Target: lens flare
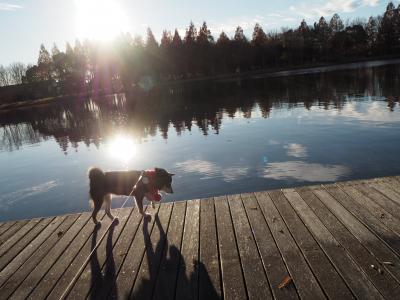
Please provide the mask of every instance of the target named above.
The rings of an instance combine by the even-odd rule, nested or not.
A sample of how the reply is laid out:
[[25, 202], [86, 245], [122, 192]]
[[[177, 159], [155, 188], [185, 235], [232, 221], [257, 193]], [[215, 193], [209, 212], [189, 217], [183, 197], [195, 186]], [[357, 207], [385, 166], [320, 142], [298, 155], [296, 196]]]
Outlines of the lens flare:
[[112, 39], [122, 32], [127, 32], [129, 28], [129, 22], [126, 14], [119, 4], [112, 0], [75, 0], [76, 12], [76, 23], [78, 36], [82, 39], [86, 38], [98, 40], [108, 40]]
[[112, 139], [108, 145], [108, 152], [110, 156], [123, 162], [127, 162], [131, 160], [137, 153], [137, 146], [134, 141], [130, 138], [126, 136], [120, 135], [118, 135]]

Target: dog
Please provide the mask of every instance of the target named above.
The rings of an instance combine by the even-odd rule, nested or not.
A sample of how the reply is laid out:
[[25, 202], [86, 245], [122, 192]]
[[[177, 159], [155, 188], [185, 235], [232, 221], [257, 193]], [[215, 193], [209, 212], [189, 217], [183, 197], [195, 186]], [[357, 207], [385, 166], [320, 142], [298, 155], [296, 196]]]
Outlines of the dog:
[[97, 219], [97, 214], [105, 203], [105, 212], [110, 219], [114, 220], [114, 217], [111, 213], [111, 207], [112, 195], [117, 195], [134, 196], [136, 204], [140, 213], [145, 217], [151, 217], [143, 212], [143, 199], [146, 197], [152, 204], [154, 208], [154, 201], [160, 201], [161, 197], [158, 191], [162, 191], [173, 194], [172, 183], [172, 177], [174, 174], [168, 172], [164, 169], [160, 168], [156, 168], [153, 170], [139, 171], [135, 170], [125, 171], [112, 171], [104, 172], [99, 168], [93, 167], [88, 170], [89, 184], [90, 188], [89, 193], [90, 199], [93, 205], [92, 220], [97, 225], [101, 224]]

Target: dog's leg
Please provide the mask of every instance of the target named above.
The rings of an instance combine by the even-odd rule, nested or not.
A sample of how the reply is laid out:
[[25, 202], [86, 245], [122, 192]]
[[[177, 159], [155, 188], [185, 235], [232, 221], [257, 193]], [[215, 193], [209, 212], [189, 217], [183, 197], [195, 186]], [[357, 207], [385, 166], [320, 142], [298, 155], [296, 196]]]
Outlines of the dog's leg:
[[151, 205], [153, 209], [155, 209], [155, 205], [154, 201], [151, 201]]
[[93, 222], [97, 225], [101, 224], [100, 223], [97, 219], [97, 214], [100, 210], [102, 205], [103, 198], [101, 197], [97, 197], [92, 199], [94, 205], [92, 215]]
[[143, 198], [145, 197], [137, 196], [139, 197], [134, 197], [135, 199], [136, 205], [138, 209], [140, 214], [144, 217], [146, 218], [150, 217], [151, 219], [151, 215], [147, 213], [144, 213], [143, 208]]
[[111, 213], [111, 206], [112, 198], [111, 194], [106, 194], [103, 199], [104, 199], [105, 205], [105, 210], [108, 217], [112, 220], [114, 220], [114, 216]]

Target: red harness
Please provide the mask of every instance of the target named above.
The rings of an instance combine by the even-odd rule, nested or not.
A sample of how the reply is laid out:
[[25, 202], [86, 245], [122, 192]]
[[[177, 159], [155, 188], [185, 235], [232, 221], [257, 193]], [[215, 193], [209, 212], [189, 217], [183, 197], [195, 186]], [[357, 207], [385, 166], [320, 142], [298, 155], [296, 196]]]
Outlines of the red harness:
[[156, 171], [154, 170], [146, 170], [143, 174], [142, 182], [146, 185], [148, 191], [145, 195], [147, 199], [151, 201], [155, 201], [159, 202], [161, 199], [161, 195], [155, 184], [156, 184], [156, 178], [155, 180], [156, 175]]

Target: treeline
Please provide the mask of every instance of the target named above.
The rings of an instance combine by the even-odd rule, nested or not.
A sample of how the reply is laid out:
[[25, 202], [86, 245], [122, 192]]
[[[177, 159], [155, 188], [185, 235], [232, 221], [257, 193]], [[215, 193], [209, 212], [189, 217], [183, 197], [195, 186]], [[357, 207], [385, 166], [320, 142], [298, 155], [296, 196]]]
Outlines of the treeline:
[[128, 34], [119, 35], [111, 44], [96, 43], [88, 40], [81, 42], [77, 40], [73, 48], [68, 42], [65, 51], [61, 51], [55, 44], [50, 52], [41, 45], [37, 64], [29, 67], [21, 78], [22, 83], [31, 83], [45, 81], [58, 88], [60, 93], [83, 91], [126, 89], [136, 85], [146, 89], [158, 82], [212, 76], [220, 74], [239, 73], [264, 69], [329, 62], [349, 61], [356, 59], [400, 55], [400, 5], [396, 8], [391, 1], [382, 16], [370, 17], [367, 21], [361, 20], [343, 22], [337, 13], [329, 21], [322, 17], [311, 26], [304, 19], [298, 28], [266, 33], [260, 25], [256, 23], [251, 37], [246, 37], [242, 29], [239, 25], [231, 38], [223, 31], [216, 40], [205, 23], [198, 29], [191, 22], [182, 38], [176, 29], [174, 33], [164, 30], [159, 44], [149, 27], [145, 41], [140, 36], [132, 37]]
[[27, 69], [31, 67], [19, 62], [14, 62], [16, 63], [11, 63], [10, 65], [5, 67], [2, 65], [0, 65], [0, 86], [7, 86], [11, 85], [20, 84], [23, 82], [23, 79], [26, 74]]

